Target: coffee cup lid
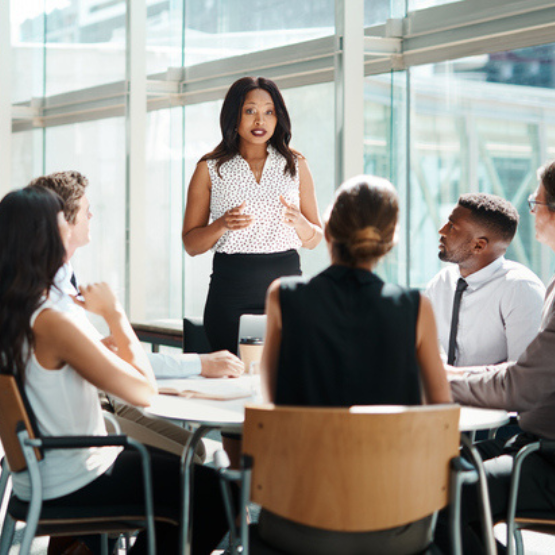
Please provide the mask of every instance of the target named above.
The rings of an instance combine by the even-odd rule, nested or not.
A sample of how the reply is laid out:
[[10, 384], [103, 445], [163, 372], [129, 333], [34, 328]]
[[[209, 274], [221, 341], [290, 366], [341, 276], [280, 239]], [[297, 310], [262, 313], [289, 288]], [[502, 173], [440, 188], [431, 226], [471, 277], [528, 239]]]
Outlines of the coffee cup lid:
[[253, 345], [263, 345], [264, 342], [262, 338], [258, 337], [252, 337], [248, 336], [250, 337], [242, 337], [240, 340], [240, 344]]

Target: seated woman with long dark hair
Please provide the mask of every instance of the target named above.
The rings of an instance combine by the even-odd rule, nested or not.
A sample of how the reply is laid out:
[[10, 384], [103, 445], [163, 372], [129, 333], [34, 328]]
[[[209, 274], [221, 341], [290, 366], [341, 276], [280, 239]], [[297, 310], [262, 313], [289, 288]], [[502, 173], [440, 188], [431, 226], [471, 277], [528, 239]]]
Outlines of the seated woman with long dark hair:
[[369, 176], [358, 176], [344, 183], [337, 192], [325, 223], [325, 236], [332, 263], [330, 267], [308, 281], [301, 278], [282, 278], [271, 285], [267, 298], [267, 333], [262, 360], [262, 382], [266, 398], [278, 404], [324, 406], [343, 406], [377, 404], [421, 404], [423, 397], [427, 403], [447, 403], [451, 401], [450, 391], [439, 353], [435, 322], [430, 302], [417, 291], [386, 283], [374, 273], [375, 266], [394, 246], [399, 213], [397, 192], [387, 180]]
[[[115, 344], [113, 351], [90, 337], [69, 314], [58, 311], [48, 297], [55, 275], [64, 262], [70, 229], [62, 211], [62, 201], [57, 195], [39, 186], [33, 186], [7, 194], [0, 203], [0, 371], [18, 377], [21, 381], [42, 435], [106, 435], [97, 388], [137, 406], [147, 406], [157, 390], [153, 373], [143, 349], [133, 331], [121, 306], [107, 284], [101, 283], [81, 288], [83, 308], [103, 317], [110, 328]], [[105, 448], [47, 451], [40, 467], [45, 502], [52, 505], [95, 504], [142, 504], [141, 463], [137, 452], [125, 449]], [[194, 554], [210, 554], [227, 529], [217, 478], [211, 469], [199, 465], [195, 473], [194, 521], [193, 548]], [[152, 448], [151, 457], [155, 515], [163, 515], [176, 522], [180, 522], [180, 459], [176, 456]], [[178, 554], [178, 527], [170, 524], [157, 524], [157, 553]], [[20, 499], [29, 500], [30, 482], [26, 471], [12, 475], [14, 492]], [[141, 532], [130, 553], [146, 553], [145, 534]]]

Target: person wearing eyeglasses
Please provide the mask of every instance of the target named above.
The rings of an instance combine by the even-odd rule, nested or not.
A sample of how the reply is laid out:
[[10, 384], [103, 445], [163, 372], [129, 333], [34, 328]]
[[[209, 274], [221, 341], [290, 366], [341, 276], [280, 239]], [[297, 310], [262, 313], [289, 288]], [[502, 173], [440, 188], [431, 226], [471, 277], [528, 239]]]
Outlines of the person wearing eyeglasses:
[[[465, 405], [519, 412], [519, 424], [523, 432], [505, 443], [499, 439], [478, 443], [477, 447], [484, 461], [494, 522], [507, 512], [509, 481], [516, 452], [521, 447], [538, 439], [555, 440], [555, 275], [547, 288], [539, 332], [517, 361], [479, 367], [449, 368], [448, 374], [454, 401]], [[517, 507], [517, 515], [522, 511], [552, 511], [555, 506], [555, 456], [537, 452], [528, 456], [522, 470]], [[531, 211], [535, 219], [536, 239], [555, 252], [555, 160], [538, 169], [539, 187], [529, 200]], [[466, 486], [463, 492], [463, 531], [464, 553], [478, 554], [484, 552], [479, 540], [479, 510], [476, 503], [475, 488]]]
[[439, 231], [439, 259], [451, 263], [437, 274], [428, 285], [426, 294], [432, 303], [437, 323], [439, 340], [443, 351], [444, 362], [453, 366], [470, 366], [500, 363], [517, 359], [539, 331], [545, 287], [539, 278], [530, 270], [521, 264], [504, 258], [506, 251], [516, 233], [519, 217], [517, 210], [508, 200], [487, 193], [469, 193], [461, 196], [445, 224]]

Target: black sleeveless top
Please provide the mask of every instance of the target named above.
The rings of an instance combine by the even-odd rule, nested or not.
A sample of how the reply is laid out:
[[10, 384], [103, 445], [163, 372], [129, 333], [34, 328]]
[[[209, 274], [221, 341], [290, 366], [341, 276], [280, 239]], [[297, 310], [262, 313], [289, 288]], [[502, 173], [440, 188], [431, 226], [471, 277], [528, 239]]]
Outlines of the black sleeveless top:
[[383, 282], [378, 276], [365, 270], [333, 265], [309, 281], [294, 277], [281, 279], [280, 300], [282, 319], [282, 337], [279, 358], [275, 400], [276, 404], [310, 406], [343, 406], [377, 404], [421, 405], [419, 370], [416, 357], [416, 325], [420, 301], [420, 292]]

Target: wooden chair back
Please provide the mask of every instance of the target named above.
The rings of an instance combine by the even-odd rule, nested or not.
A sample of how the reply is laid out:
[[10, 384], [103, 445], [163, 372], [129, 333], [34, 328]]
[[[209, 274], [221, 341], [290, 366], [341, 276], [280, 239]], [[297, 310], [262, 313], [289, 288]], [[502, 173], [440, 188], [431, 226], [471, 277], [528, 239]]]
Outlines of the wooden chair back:
[[414, 522], [446, 506], [449, 498], [450, 460], [458, 455], [460, 440], [458, 425], [460, 408], [456, 405], [441, 405], [421, 407], [377, 406], [353, 407], [349, 409], [260, 406], [247, 406], [243, 440], [243, 452], [253, 457], [251, 499], [273, 513], [300, 524], [333, 531], [357, 532], [382, 530]]
[[[17, 382], [14, 376], [1, 374], [0, 377], [0, 436], [8, 463], [9, 467], [12, 472], [19, 472], [26, 469], [27, 465], [17, 435], [17, 426], [19, 422], [22, 422], [27, 430], [30, 438], [35, 438], [36, 436], [20, 390]], [[41, 460], [42, 456], [39, 450], [35, 449], [37, 459]]]

